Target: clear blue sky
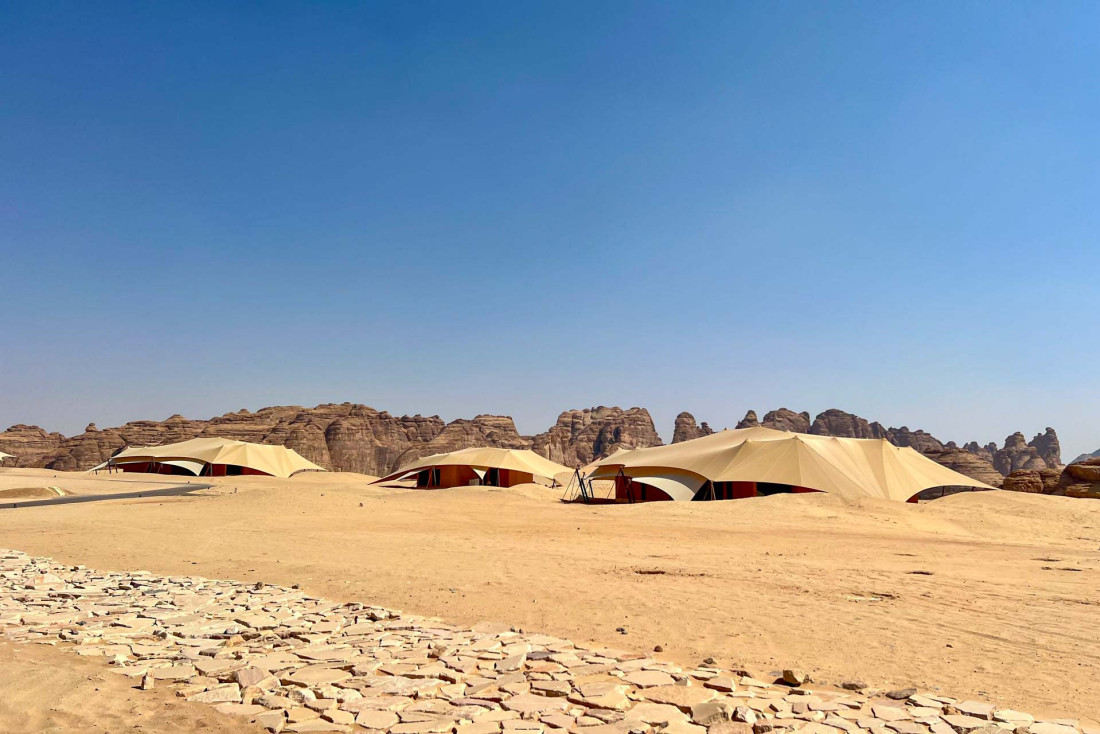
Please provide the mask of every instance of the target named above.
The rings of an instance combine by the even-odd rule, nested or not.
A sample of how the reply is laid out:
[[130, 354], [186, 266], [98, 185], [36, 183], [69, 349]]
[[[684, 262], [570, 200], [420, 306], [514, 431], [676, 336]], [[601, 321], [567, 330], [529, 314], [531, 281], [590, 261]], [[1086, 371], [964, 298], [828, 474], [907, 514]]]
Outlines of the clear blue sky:
[[277, 3], [0, 3], [0, 424], [27, 422], [66, 432], [179, 412], [195, 417], [274, 404], [354, 400], [397, 413], [511, 413], [523, 432], [543, 431], [566, 408], [603, 404], [648, 406], [667, 439], [675, 413], [685, 409], [719, 427], [733, 425], [746, 410], [843, 408], [889, 424], [925, 428], [946, 440], [1002, 441], [1011, 430], [1059, 429], [1067, 456], [1100, 447], [1097, 317], [1100, 260], [1100, 5], [1093, 2], [743, 3], [722, 2]]

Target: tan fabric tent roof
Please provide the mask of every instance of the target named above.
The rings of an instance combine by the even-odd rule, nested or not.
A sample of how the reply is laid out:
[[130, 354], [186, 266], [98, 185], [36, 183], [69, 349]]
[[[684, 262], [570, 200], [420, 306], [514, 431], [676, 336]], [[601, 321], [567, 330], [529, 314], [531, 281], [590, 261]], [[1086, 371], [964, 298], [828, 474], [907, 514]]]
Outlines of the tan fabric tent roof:
[[115, 464], [148, 461], [155, 461], [190, 468], [189, 463], [238, 465], [264, 472], [273, 476], [286, 478], [299, 471], [310, 470], [324, 471], [323, 467], [316, 465], [285, 446], [257, 444], [217, 437], [191, 439], [182, 442], [152, 447], [141, 447], [127, 448], [114, 456], [110, 461]]
[[477, 447], [423, 457], [380, 479], [376, 482], [393, 481], [426, 468], [442, 466], [470, 466], [476, 469], [497, 468], [529, 473], [536, 476], [552, 479], [562, 472], [570, 473], [574, 470], [551, 461], [530, 450], [523, 450], [483, 447]]
[[588, 478], [612, 479], [622, 470], [625, 475], [643, 481], [650, 476], [674, 499], [690, 499], [703, 480], [765, 482], [804, 487], [848, 497], [875, 497], [905, 501], [925, 489], [943, 486], [965, 486], [988, 490], [992, 487], [940, 465], [911, 448], [894, 446], [884, 439], [855, 439], [795, 433], [760, 427], [724, 431], [681, 443], [617, 453], [597, 463]]
[[7, 458], [14, 458], [14, 456], [10, 454], [0, 451], [0, 462]]

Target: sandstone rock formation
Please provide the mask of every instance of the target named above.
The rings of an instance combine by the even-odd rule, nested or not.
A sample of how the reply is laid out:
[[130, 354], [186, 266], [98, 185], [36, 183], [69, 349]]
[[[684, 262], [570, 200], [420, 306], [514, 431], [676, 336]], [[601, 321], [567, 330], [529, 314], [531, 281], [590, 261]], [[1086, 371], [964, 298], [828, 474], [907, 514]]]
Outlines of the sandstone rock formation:
[[533, 437], [531, 449], [553, 461], [569, 466], [581, 466], [608, 455], [621, 448], [636, 448], [662, 445], [650, 414], [646, 409], [634, 407], [626, 410], [616, 407], [610, 408], [602, 406], [596, 408], [566, 411], [559, 415], [556, 424], [546, 432]]
[[480, 415], [471, 420], [459, 419], [447, 424], [440, 433], [427, 442], [414, 444], [399, 455], [395, 463], [395, 467], [410, 463], [424, 456], [473, 447], [492, 447], [518, 449], [529, 449], [532, 443], [530, 438], [520, 436], [511, 417], [506, 416]]
[[1036, 435], [1029, 444], [1035, 448], [1040, 456], [1049, 467], [1061, 466], [1061, 452], [1059, 439], [1054, 429], [1050, 427], [1046, 427], [1044, 433]]
[[1003, 488], [1007, 490], [1077, 497], [1100, 498], [1100, 458], [1093, 458], [1061, 468], [1023, 469], [1014, 471], [1005, 478]]
[[1084, 497], [1100, 499], [1100, 457], [1088, 459], [1066, 466], [1060, 475], [1058, 483], [1054, 493], [1077, 497]]
[[1024, 435], [1020, 431], [1006, 437], [1005, 446], [994, 453], [993, 465], [1001, 473], [1006, 476], [1016, 471], [1025, 470], [1037, 471], [1048, 467], [1047, 463], [1042, 457], [1037, 447], [1028, 443]]
[[1080, 482], [1100, 483], [1100, 457], [1074, 463], [1068, 466], [1064, 469], [1064, 474], [1071, 478]]
[[768, 412], [762, 421], [758, 421], [755, 411], [749, 410], [741, 421], [737, 424], [736, 428], [742, 428], [760, 425], [771, 429], [806, 433], [810, 433], [810, 416], [809, 412], [796, 413], [785, 408]]
[[1004, 477], [988, 462], [973, 453], [957, 447], [946, 447], [940, 451], [931, 450], [923, 452], [925, 456], [948, 468], [972, 478], [995, 487], [1001, 486]]
[[741, 429], [760, 425], [756, 412], [750, 409], [746, 413], [745, 417], [735, 425], [735, 429]]
[[[313, 462], [330, 469], [382, 475], [422, 456], [474, 446], [528, 448], [566, 466], [582, 466], [620, 449], [661, 445], [649, 412], [642, 408], [601, 407], [564, 411], [550, 430], [534, 436], [522, 436], [509, 416], [485, 415], [445, 422], [438, 416], [395, 416], [361, 404], [343, 403], [312, 407], [274, 406], [254, 412], [242, 410], [205, 420], [191, 420], [176, 414], [163, 421], [136, 420], [114, 428], [99, 429], [93, 422], [81, 434], [68, 438], [35, 426], [15, 425], [0, 434], [0, 450], [14, 455], [8, 466], [32, 466], [63, 470], [85, 470], [105, 461], [124, 446], [160, 445], [200, 436], [217, 436], [261, 443], [286, 445]], [[908, 446], [957, 471], [997, 487], [1005, 475], [1023, 471], [1040, 472], [1061, 466], [1058, 437], [1051, 427], [1028, 442], [1021, 432], [1008, 437], [1003, 448], [970, 442], [960, 448], [952, 442], [945, 444], [922, 430], [889, 427], [837, 409], [826, 410], [811, 421], [810, 414], [783, 408], [766, 413], [762, 421], [750, 409], [736, 427], [760, 425], [781, 430], [856, 438], [883, 438], [899, 446]], [[691, 413], [677, 415], [672, 438], [674, 443], [714, 433], [706, 422], [699, 424]], [[1032, 475], [1020, 475], [1009, 484], [1015, 487], [1036, 487]]]
[[59, 433], [49, 433], [38, 426], [19, 424], [15, 424], [0, 434], [0, 450], [15, 457], [5, 461], [5, 467], [21, 466], [28, 467], [39, 466], [44, 457], [54, 451], [64, 440], [64, 436]]
[[984, 446], [980, 446], [977, 442], [968, 442], [963, 447], [964, 450], [973, 454], [984, 461], [992, 465], [994, 455], [997, 450], [996, 444], [992, 442]]
[[682, 412], [675, 419], [674, 429], [672, 443], [677, 443], [713, 434], [714, 432], [706, 422], [697, 425], [696, 420], [692, 414], [688, 412]]
[[253, 442], [288, 446], [310, 460], [329, 469], [382, 475], [422, 456], [475, 446], [534, 449], [551, 459], [570, 466], [583, 465], [623, 447], [653, 446], [661, 443], [649, 414], [645, 409], [596, 408], [564, 412], [551, 430], [533, 437], [520, 435], [511, 417], [486, 415], [446, 422], [437, 416], [394, 416], [361, 404], [343, 403], [304, 408], [299, 406], [274, 406], [254, 412], [242, 410], [206, 420], [190, 420], [176, 414], [163, 421], [133, 421], [118, 427], [101, 430], [91, 423], [83, 433], [69, 438], [33, 426], [17, 425], [0, 434], [0, 449], [15, 456], [9, 466], [34, 466], [62, 470], [84, 470], [102, 463], [123, 447], [159, 445], [201, 436], [216, 436]]
[[[444, 431], [446, 423], [438, 417], [407, 416], [398, 418], [362, 405], [346, 403], [320, 405], [313, 408], [294, 406], [269, 407], [256, 412], [243, 410], [206, 420], [190, 420], [176, 414], [163, 421], [134, 421], [115, 428], [97, 430], [93, 424], [84, 433], [67, 439], [57, 434], [53, 446], [32, 454], [13, 450], [22, 466], [36, 466], [64, 470], [87, 469], [104, 461], [124, 446], [149, 446], [180, 441], [200, 436], [216, 436], [261, 443], [285, 445], [326, 468], [377, 474], [393, 466], [401, 454], [413, 444], [429, 442]], [[16, 426], [0, 435], [0, 446], [9, 445], [29, 434], [25, 427]]]
[[1029, 493], [1050, 494], [1059, 494], [1058, 488], [1062, 472], [1057, 469], [1024, 469], [1013, 471], [1004, 479], [1002, 488], [1006, 490]]
[[871, 422], [857, 415], [836, 409], [830, 409], [820, 413], [811, 423], [808, 412], [798, 413], [784, 408], [767, 413], [761, 422], [754, 411], [750, 409], [736, 427], [742, 428], [760, 425], [772, 428], [823, 435], [856, 438], [885, 439], [898, 446], [909, 447], [956, 471], [994, 486], [1000, 486], [1005, 476], [1019, 470], [1039, 471], [1061, 466], [1060, 447], [1056, 432], [1051, 427], [1028, 442], [1022, 433], [1017, 433], [1007, 438], [1003, 449], [992, 443], [983, 446], [975, 442], [966, 443], [962, 448], [953, 442], [945, 443], [923, 430], [914, 430], [907, 427], [888, 428], [877, 422]]
[[809, 433], [824, 435], [845, 437], [879, 439], [887, 437], [887, 430], [879, 423], [869, 423], [867, 420], [853, 414], [836, 409], [829, 409], [818, 415], [814, 420], [810, 428]]
[[886, 438], [892, 443], [898, 446], [909, 447], [921, 453], [939, 452], [945, 449], [946, 445], [927, 432], [919, 429], [911, 431], [906, 425], [899, 428], [886, 428]]

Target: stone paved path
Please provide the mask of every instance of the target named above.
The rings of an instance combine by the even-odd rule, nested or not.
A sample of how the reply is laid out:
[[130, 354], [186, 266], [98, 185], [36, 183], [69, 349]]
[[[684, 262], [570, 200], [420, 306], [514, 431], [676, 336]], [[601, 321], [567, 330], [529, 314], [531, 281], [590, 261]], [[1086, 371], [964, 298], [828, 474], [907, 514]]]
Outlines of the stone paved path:
[[179, 697], [210, 704], [227, 715], [247, 717], [274, 732], [367, 731], [394, 734], [657, 734], [837, 734], [865, 732], [881, 734], [1100, 734], [1070, 721], [1037, 721], [1028, 714], [984, 703], [909, 692], [891, 692], [891, 698], [854, 691], [820, 691], [769, 683], [707, 665], [689, 670], [639, 654], [578, 645], [562, 639], [483, 625], [467, 628], [358, 603], [340, 604], [309, 596], [296, 589], [181, 576], [159, 577], [144, 571], [116, 573], [66, 566], [16, 551], [0, 551], [0, 633], [14, 641], [69, 646], [75, 654], [98, 657], [143, 688], [171, 686]]

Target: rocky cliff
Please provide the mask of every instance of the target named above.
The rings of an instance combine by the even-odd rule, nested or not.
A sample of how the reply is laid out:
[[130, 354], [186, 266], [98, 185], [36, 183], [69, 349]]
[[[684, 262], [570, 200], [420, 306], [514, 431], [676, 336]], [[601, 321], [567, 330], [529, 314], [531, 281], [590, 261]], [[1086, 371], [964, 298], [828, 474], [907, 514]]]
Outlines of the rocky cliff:
[[49, 433], [40, 427], [21, 424], [15, 424], [0, 434], [0, 451], [13, 455], [15, 458], [5, 460], [4, 466], [41, 466], [44, 458], [59, 447], [66, 437], [59, 433]]
[[176, 414], [163, 421], [135, 421], [101, 430], [91, 423], [82, 434], [67, 438], [35, 426], [17, 425], [0, 434], [0, 449], [17, 457], [5, 464], [67, 470], [84, 470], [100, 464], [123, 447], [159, 445], [201, 436], [217, 436], [259, 443], [286, 445], [317, 464], [330, 469], [382, 475], [422, 456], [474, 446], [529, 448], [568, 466], [580, 466], [607, 455], [621, 447], [641, 447], [661, 444], [647, 410], [601, 407], [563, 412], [550, 430], [535, 436], [520, 436], [511, 417], [486, 415], [446, 422], [437, 416], [396, 416], [360, 404], [342, 403], [305, 408], [298, 406], [275, 406], [254, 412], [242, 410], [206, 420], [190, 420]]
[[[0, 433], [0, 450], [16, 456], [5, 465], [43, 467], [61, 470], [82, 470], [98, 465], [125, 446], [146, 446], [175, 442], [199, 436], [219, 436], [261, 443], [286, 445], [317, 464], [330, 469], [382, 476], [421, 456], [475, 446], [527, 448], [567, 466], [582, 466], [620, 449], [661, 445], [650, 413], [642, 408], [597, 407], [562, 412], [549, 430], [533, 436], [521, 436], [510, 416], [484, 415], [446, 422], [437, 416], [396, 416], [360, 404], [344, 403], [313, 406], [273, 406], [254, 412], [242, 410], [206, 420], [191, 420], [176, 414], [163, 421], [135, 421], [104, 430], [91, 423], [82, 434], [71, 437], [20, 424]], [[945, 466], [992, 485], [1000, 486], [1005, 476], [1015, 475], [1008, 485], [1029, 492], [1041, 485], [1050, 491], [1061, 478], [1059, 438], [1051, 427], [1028, 442], [1021, 432], [1007, 437], [1004, 446], [944, 443], [925, 431], [888, 427], [834, 408], [812, 416], [783, 408], [766, 413], [762, 421], [750, 410], [736, 427], [762, 426], [805, 433], [858, 438], [885, 438], [896, 445], [912, 447]], [[686, 411], [677, 416], [673, 429], [673, 443], [712, 434], [712, 428]]]
[[546, 432], [532, 438], [531, 449], [555, 462], [570, 466], [581, 466], [609, 455], [620, 448], [637, 448], [661, 445], [662, 441], [656, 431], [652, 418], [646, 409], [634, 407], [628, 410], [601, 406], [593, 409], [566, 411], [559, 415], [556, 424]]

